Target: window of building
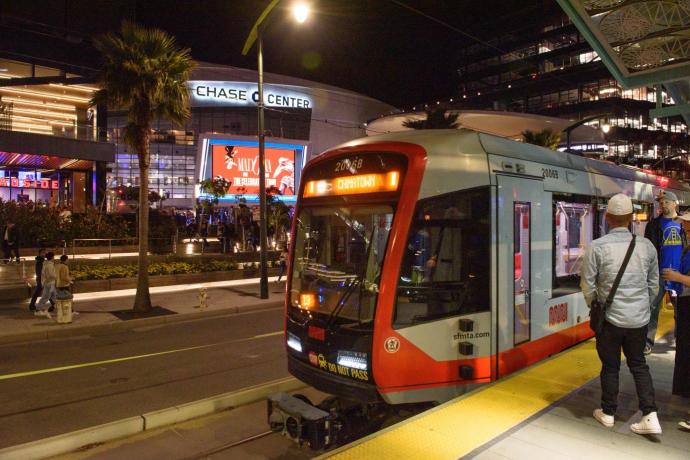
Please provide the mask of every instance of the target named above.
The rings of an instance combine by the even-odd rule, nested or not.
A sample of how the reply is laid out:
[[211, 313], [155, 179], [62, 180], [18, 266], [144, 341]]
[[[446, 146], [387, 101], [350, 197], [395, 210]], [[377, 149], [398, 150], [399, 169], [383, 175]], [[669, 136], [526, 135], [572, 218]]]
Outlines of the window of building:
[[401, 268], [398, 283], [394, 327], [402, 327], [452, 316], [490, 310], [490, 195], [488, 187], [467, 191], [462, 191], [419, 201], [415, 211]]

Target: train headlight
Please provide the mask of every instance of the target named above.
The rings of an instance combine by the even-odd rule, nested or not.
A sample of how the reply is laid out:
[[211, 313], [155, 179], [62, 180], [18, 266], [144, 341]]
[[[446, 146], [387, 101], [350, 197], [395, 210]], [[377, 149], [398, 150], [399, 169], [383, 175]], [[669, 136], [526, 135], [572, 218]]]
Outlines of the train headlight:
[[294, 350], [301, 353], [302, 351], [302, 347], [300, 339], [295, 335], [289, 332], [288, 331], [287, 345]]
[[368, 370], [367, 358], [367, 354], [362, 352], [342, 351], [338, 352], [337, 364], [343, 366], [355, 369], [362, 370]]

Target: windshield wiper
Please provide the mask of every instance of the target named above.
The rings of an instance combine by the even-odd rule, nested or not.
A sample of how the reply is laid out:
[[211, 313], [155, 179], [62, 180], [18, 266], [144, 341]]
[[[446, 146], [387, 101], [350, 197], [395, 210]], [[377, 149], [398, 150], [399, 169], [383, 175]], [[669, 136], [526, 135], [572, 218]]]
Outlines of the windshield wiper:
[[347, 287], [336, 303], [336, 306], [331, 313], [326, 323], [326, 328], [330, 327], [341, 311], [351, 296], [354, 291], [355, 287], [361, 284], [361, 276], [357, 275]]

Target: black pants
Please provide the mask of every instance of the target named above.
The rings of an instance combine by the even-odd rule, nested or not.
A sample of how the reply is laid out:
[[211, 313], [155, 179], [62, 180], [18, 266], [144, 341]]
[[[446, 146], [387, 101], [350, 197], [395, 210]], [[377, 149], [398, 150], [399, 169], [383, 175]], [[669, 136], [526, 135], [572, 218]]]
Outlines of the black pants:
[[608, 415], [615, 415], [617, 408], [617, 403], [619, 388], [619, 375], [621, 360], [620, 354], [622, 349], [635, 383], [640, 409], [644, 415], [657, 411], [653, 385], [651, 375], [643, 353], [646, 342], [647, 326], [631, 329], [618, 327], [605, 321], [603, 331], [597, 336], [596, 343], [597, 351], [602, 364], [600, 376], [602, 392], [602, 410]]
[[37, 284], [36, 285], [30, 302], [29, 309], [33, 311], [34, 309], [35, 311], [35, 306], [37, 299], [41, 296], [43, 287], [40, 280], [37, 280]]
[[672, 393], [683, 397], [690, 398], [690, 296], [680, 296], [675, 309], [676, 325], [676, 349], [673, 379]]

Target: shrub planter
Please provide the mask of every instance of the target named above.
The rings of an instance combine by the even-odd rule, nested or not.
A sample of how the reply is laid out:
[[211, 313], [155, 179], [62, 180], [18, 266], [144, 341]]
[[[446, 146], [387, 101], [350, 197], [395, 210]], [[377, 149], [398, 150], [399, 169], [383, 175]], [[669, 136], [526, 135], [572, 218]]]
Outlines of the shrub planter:
[[[257, 267], [252, 269], [185, 274], [149, 276], [149, 280], [150, 286], [164, 286], [180, 284], [192, 284], [208, 282], [234, 280], [252, 278], [256, 278], [260, 276], [260, 271]], [[74, 292], [79, 293], [136, 288], [137, 278], [113, 278], [108, 280], [82, 280], [74, 282]], [[275, 276], [280, 272], [280, 268], [268, 268], [268, 276]]]

